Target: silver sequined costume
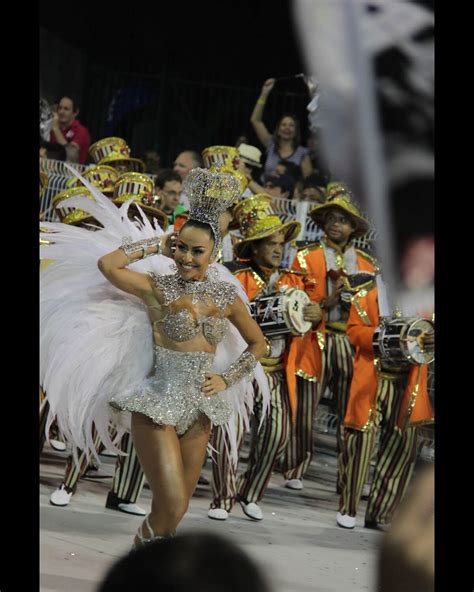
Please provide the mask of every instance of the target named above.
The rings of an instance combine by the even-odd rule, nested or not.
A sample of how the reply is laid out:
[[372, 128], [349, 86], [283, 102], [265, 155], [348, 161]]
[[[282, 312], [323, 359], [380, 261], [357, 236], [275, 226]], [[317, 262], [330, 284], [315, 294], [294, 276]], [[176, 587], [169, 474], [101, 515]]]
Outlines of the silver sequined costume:
[[232, 405], [218, 395], [206, 396], [202, 393], [201, 388], [205, 378], [205, 373], [211, 370], [214, 354], [205, 352], [179, 352], [155, 346], [155, 357], [154, 374], [143, 383], [140, 387], [122, 395], [118, 398], [112, 398], [110, 403], [113, 407], [122, 411], [139, 412], [151, 418], [155, 423], [176, 426], [177, 435], [183, 435], [187, 430], [197, 419], [200, 413], [204, 413], [214, 425], [222, 425], [228, 421], [232, 412]]
[[[206, 352], [180, 352], [155, 345], [155, 355], [154, 374], [138, 387], [111, 398], [110, 403], [113, 408], [121, 411], [138, 412], [144, 414], [158, 424], [176, 426], [177, 435], [183, 435], [198, 418], [200, 413], [204, 413], [214, 425], [222, 425], [229, 421], [233, 409], [232, 404], [218, 395], [205, 396], [201, 390], [202, 385], [205, 380], [205, 373], [211, 371], [215, 354]], [[160, 275], [151, 273], [155, 286], [163, 292], [165, 305], [169, 304], [186, 294], [192, 294], [193, 305], [199, 301], [215, 304], [220, 310], [220, 316], [205, 316], [195, 319], [189, 310], [183, 309], [176, 313], [169, 312], [159, 323], [168, 337], [179, 342], [191, 340], [201, 332], [209, 343], [216, 345], [224, 338], [228, 327], [228, 321], [223, 316], [225, 307], [234, 302], [237, 295], [235, 286], [228, 283], [207, 278], [200, 282], [183, 280], [178, 273], [171, 275]], [[255, 366], [255, 357], [252, 363], [246, 365], [241, 374], [250, 374]]]

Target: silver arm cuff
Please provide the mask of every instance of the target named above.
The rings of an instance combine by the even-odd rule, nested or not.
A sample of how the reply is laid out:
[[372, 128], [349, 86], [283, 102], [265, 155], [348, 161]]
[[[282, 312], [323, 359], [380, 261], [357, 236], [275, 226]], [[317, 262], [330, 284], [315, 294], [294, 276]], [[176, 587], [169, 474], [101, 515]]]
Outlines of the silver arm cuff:
[[234, 362], [230, 365], [226, 371], [221, 374], [227, 386], [228, 387], [232, 386], [246, 376], [251, 375], [257, 363], [256, 357], [250, 352], [246, 351]]
[[[129, 261], [137, 261], [153, 255], [161, 253], [161, 242], [160, 237], [154, 237], [134, 242], [133, 243], [131, 237], [124, 237], [121, 245], [119, 249], [123, 250]], [[157, 247], [157, 252], [148, 253], [148, 250], [153, 247]]]

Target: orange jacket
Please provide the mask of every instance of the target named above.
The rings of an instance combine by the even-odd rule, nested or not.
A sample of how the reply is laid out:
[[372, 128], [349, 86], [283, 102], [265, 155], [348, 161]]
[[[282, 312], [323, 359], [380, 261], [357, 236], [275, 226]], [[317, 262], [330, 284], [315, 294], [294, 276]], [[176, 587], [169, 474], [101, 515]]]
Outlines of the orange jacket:
[[[321, 379], [322, 367], [322, 351], [325, 346], [325, 317], [323, 311], [323, 317], [317, 327], [301, 337], [293, 337], [289, 349], [286, 367], [288, 385], [290, 393], [290, 398], [296, 398], [296, 375], [315, 383]], [[304, 289], [312, 301], [319, 302], [327, 296], [327, 274], [324, 250], [321, 244], [317, 243], [299, 250], [292, 265], [292, 270], [307, 272], [303, 279]], [[367, 271], [374, 272], [376, 268], [374, 259], [364, 252], [356, 248], [359, 271]]]
[[[248, 296], [249, 300], [253, 301], [261, 294], [267, 285], [267, 282], [262, 278], [250, 267], [245, 267], [235, 270], [233, 273], [243, 286]], [[285, 269], [280, 269], [281, 274], [275, 285], [276, 291], [285, 285], [291, 288], [298, 288], [304, 291], [304, 278], [305, 274], [301, 271]], [[289, 402], [292, 416], [296, 418], [296, 393], [294, 388], [293, 392], [289, 394]], [[287, 359], [287, 354], [284, 360], [284, 365], [286, 368]], [[286, 372], [287, 381], [288, 383], [288, 372]]]
[[[372, 425], [375, 413], [377, 388], [379, 379], [377, 365], [372, 344], [374, 332], [379, 323], [379, 312], [376, 287], [368, 291], [362, 290], [354, 297], [348, 321], [347, 334], [351, 342], [356, 349], [353, 377], [351, 384], [348, 404], [344, 420], [345, 426], [364, 431]], [[427, 365], [417, 366], [412, 365], [410, 369], [397, 422], [398, 427], [403, 428], [409, 425], [424, 423], [433, 421], [433, 412], [429, 401], [427, 389]]]

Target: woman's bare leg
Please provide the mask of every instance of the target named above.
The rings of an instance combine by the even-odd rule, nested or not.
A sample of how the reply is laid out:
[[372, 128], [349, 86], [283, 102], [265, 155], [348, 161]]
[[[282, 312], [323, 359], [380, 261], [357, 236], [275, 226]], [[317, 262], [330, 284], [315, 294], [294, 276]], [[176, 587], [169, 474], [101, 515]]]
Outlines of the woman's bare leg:
[[[132, 413], [132, 436], [139, 460], [153, 494], [152, 511], [149, 517], [150, 524], [155, 535], [168, 535], [173, 533], [187, 510], [190, 499], [198, 480], [209, 436], [210, 428], [209, 420], [203, 418], [197, 421], [182, 438], [178, 438], [174, 426], [158, 426], [143, 414]], [[145, 524], [143, 530], [145, 538], [151, 536]]]
[[210, 421], [205, 415], [201, 415], [197, 422], [180, 438], [180, 444], [184, 468], [184, 473], [189, 499], [192, 497], [200, 476], [210, 435]]

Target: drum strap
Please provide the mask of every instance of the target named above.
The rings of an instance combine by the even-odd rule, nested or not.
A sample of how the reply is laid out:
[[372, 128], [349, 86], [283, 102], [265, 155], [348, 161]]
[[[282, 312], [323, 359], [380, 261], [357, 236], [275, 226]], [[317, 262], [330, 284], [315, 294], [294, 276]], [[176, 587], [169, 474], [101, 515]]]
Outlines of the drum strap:
[[362, 321], [366, 325], [370, 327], [371, 323], [367, 313], [362, 307], [358, 299], [365, 297], [367, 294], [367, 290], [363, 289], [352, 296], [351, 301], [358, 313]]

